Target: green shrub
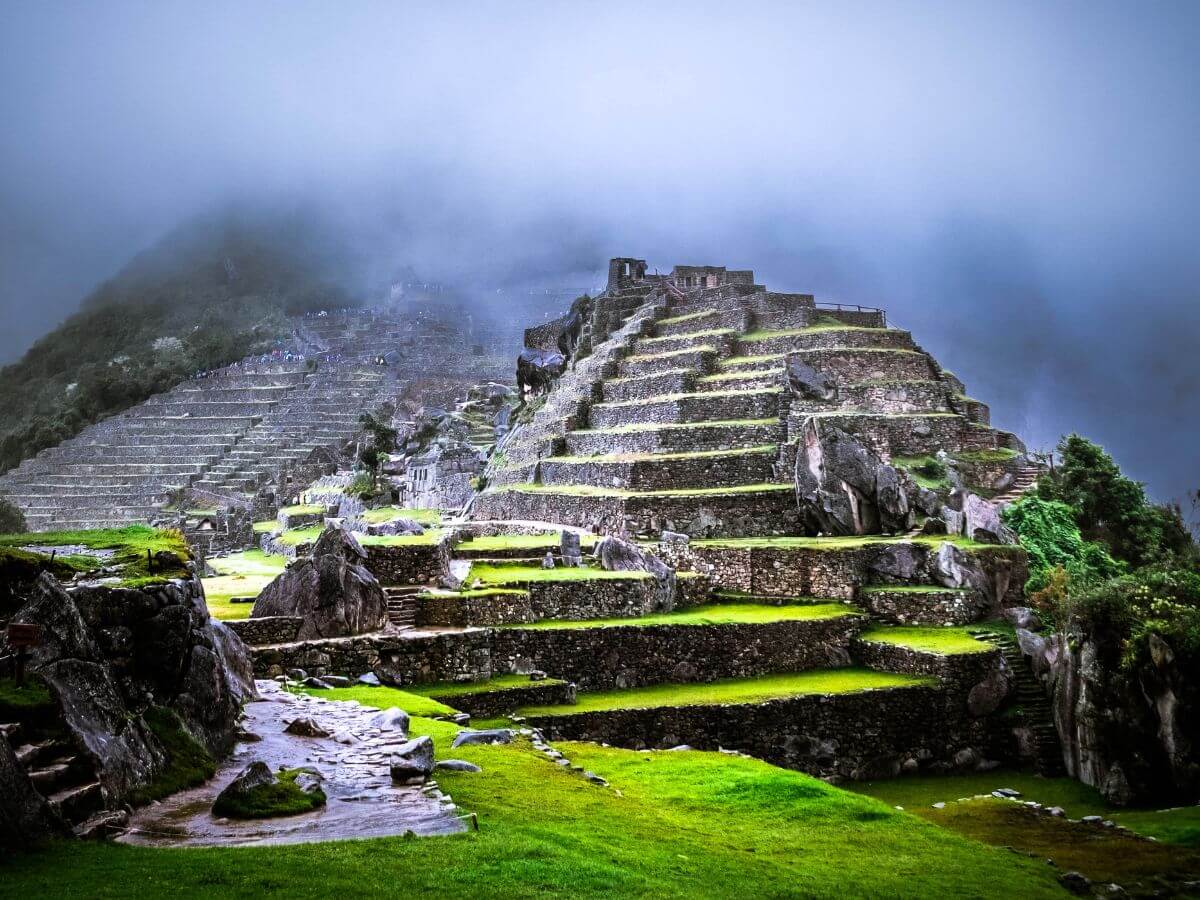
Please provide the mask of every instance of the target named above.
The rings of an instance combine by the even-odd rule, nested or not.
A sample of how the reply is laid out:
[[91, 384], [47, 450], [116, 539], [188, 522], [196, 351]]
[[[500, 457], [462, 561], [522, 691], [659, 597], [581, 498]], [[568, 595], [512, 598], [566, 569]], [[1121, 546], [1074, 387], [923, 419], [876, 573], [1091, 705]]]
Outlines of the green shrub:
[[1008, 507], [1002, 513], [1003, 519], [1018, 535], [1029, 556], [1030, 577], [1026, 585], [1027, 592], [1039, 592], [1046, 588], [1051, 571], [1062, 569], [1074, 585], [1081, 586], [1122, 574], [1126, 565], [1113, 559], [1101, 544], [1083, 540], [1073, 509], [1064, 503], [1027, 496]]
[[305, 792], [296, 783], [296, 777], [302, 773], [303, 769], [291, 769], [278, 772], [278, 781], [272, 784], [256, 787], [243, 796], [221, 795], [213, 806], [213, 814], [223, 817], [241, 819], [258, 819], [294, 815], [311, 811], [326, 804], [326, 794], [318, 788], [311, 793]]
[[177, 715], [168, 707], [150, 706], [142, 716], [166, 753], [168, 761], [166, 768], [149, 784], [131, 794], [130, 801], [133, 806], [144, 805], [190, 787], [203, 783], [215, 774], [216, 766], [212, 756], [187, 729]]

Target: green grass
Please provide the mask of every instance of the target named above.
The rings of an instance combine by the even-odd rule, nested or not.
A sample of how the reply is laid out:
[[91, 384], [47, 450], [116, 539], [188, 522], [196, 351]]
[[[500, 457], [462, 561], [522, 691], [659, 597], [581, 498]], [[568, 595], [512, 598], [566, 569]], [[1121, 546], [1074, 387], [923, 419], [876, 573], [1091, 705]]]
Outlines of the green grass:
[[412, 733], [432, 735], [440, 756], [455, 756], [482, 766], [482, 773], [438, 772], [439, 785], [464, 809], [478, 814], [480, 829], [452, 837], [415, 840], [392, 838], [270, 847], [161, 849], [86, 842], [65, 843], [5, 861], [0, 897], [81, 896], [263, 897], [394, 896], [399, 884], [407, 894], [443, 897], [708, 897], [855, 896], [894, 897], [990, 896], [1061, 897], [1054, 871], [1044, 864], [970, 841], [871, 799], [759, 761], [709, 753], [639, 753], [585, 744], [559, 744], [572, 761], [610, 780], [612, 789], [600, 789], [533, 752], [524, 738], [508, 745], [448, 747], [455, 729], [447, 723], [413, 719]]
[[984, 450], [959, 452], [951, 454], [954, 459], [970, 463], [997, 463], [1006, 462], [1014, 458], [1018, 455], [1017, 451], [1007, 448], [997, 448]]
[[791, 621], [828, 620], [860, 613], [853, 607], [839, 603], [772, 605], [745, 603], [710, 604], [672, 612], [649, 615], [635, 618], [611, 618], [595, 620], [543, 620], [529, 624], [501, 626], [511, 628], [549, 630], [568, 629], [584, 629], [602, 627], [636, 627], [656, 625], [685, 625], [696, 626], [730, 624], [762, 624]]
[[254, 533], [258, 534], [271, 533], [279, 529], [279, 525], [276, 519], [271, 519], [253, 523], [252, 529]]
[[191, 734], [173, 711], [165, 707], [151, 706], [144, 713], [145, 721], [166, 752], [168, 763], [165, 769], [149, 784], [131, 793], [130, 801], [133, 806], [141, 806], [206, 781], [216, 773], [216, 765], [212, 756]]
[[942, 490], [950, 488], [950, 483], [946, 465], [932, 455], [922, 456], [901, 456], [893, 457], [891, 461], [892, 465], [903, 470], [909, 474], [919, 486], [932, 490]]
[[492, 692], [523, 688], [566, 684], [562, 679], [548, 678], [538, 681], [532, 681], [527, 674], [507, 674], [497, 676], [485, 681], [461, 682], [443, 682], [405, 686], [408, 691], [422, 696], [436, 698], [440, 700], [450, 700], [454, 698]]
[[[81, 571], [107, 566], [120, 567], [120, 586], [138, 587], [186, 575], [186, 563], [190, 556], [181, 532], [173, 529], [157, 529], [144, 525], [132, 525], [121, 528], [44, 532], [0, 535], [0, 547], [18, 548], [24, 545], [49, 546], [81, 545], [93, 549], [115, 550], [115, 554], [107, 559], [91, 559], [85, 555], [71, 556], [68, 561], [71, 566]], [[164, 552], [174, 557], [174, 563], [163, 569], [156, 563], [153, 573], [148, 568], [147, 552], [154, 555]], [[34, 556], [49, 558], [39, 553]]]
[[900, 626], [894, 627], [880, 626], [863, 631], [859, 636], [864, 640], [909, 648], [915, 650], [943, 655], [956, 655], [992, 652], [995, 647], [975, 638], [963, 628], [941, 627]]
[[[474, 552], [488, 552], [504, 550], [531, 549], [546, 549], [559, 547], [561, 539], [561, 532], [548, 532], [540, 534], [513, 534], [475, 537], [462, 542], [455, 546], [455, 551]], [[581, 535], [580, 546], [591, 546], [595, 544], [596, 536], [588, 534]]]
[[936, 685], [936, 679], [856, 668], [841, 668], [716, 681], [707, 683], [661, 684], [644, 687], [580, 693], [574, 706], [533, 706], [519, 709], [520, 716], [552, 716], [622, 709], [640, 709], [702, 705], [731, 705], [760, 703], [765, 701], [805, 695], [833, 695], [871, 690]]
[[281, 508], [278, 512], [289, 515], [307, 515], [324, 514], [326, 507], [322, 505], [308, 504], [298, 504]]
[[649, 344], [679, 340], [688, 340], [692, 339], [730, 335], [735, 333], [732, 328], [715, 328], [680, 334], [641, 338], [641, 344]]
[[624, 361], [631, 362], [639, 362], [672, 357], [701, 352], [708, 352], [715, 353], [716, 349], [710, 345], [699, 345], [685, 348], [678, 350], [647, 354], [637, 354], [626, 357]]
[[20, 719], [32, 712], [48, 711], [56, 708], [56, 704], [44, 682], [37, 676], [31, 673], [26, 676], [23, 686], [17, 688], [14, 678], [0, 678], [0, 717], [7, 721]]
[[747, 427], [767, 425], [780, 425], [780, 418], [765, 418], [763, 419], [728, 420], [715, 420], [691, 423], [633, 423], [625, 425], [594, 429], [581, 429], [571, 432], [575, 434], [593, 434], [597, 435], [616, 434], [623, 434], [647, 431], [670, 430], [682, 430], [712, 427]]
[[390, 506], [365, 510], [361, 517], [366, 522], [376, 524], [386, 522], [398, 518], [406, 518], [411, 519], [424, 526], [435, 526], [441, 523], [441, 510], [426, 508], [406, 508]]
[[780, 375], [784, 371], [780, 368], [771, 368], [769, 369], [757, 369], [708, 375], [697, 379], [697, 383], [713, 383], [731, 381], [760, 379]]
[[538, 566], [508, 565], [496, 565], [485, 563], [474, 563], [465, 581], [469, 585], [478, 580], [484, 584], [494, 585], [557, 581], [626, 580], [639, 580], [653, 577], [647, 572], [611, 571], [589, 567], [565, 567], [559, 566], [552, 569], [545, 569]]
[[278, 780], [273, 784], [259, 785], [242, 796], [220, 796], [213, 805], [213, 815], [237, 819], [261, 819], [288, 816], [306, 813], [325, 805], [327, 796], [319, 788], [310, 793], [303, 791], [296, 783], [297, 776], [301, 774], [302, 769], [286, 769], [277, 773]]
[[718, 310], [714, 308], [710, 308], [695, 312], [677, 316], [660, 319], [655, 324], [660, 326], [677, 324], [702, 318], [710, 317], [718, 314]]
[[404, 690], [392, 687], [355, 684], [346, 688], [312, 689], [301, 686], [295, 689], [300, 692], [332, 700], [357, 702], [364, 706], [380, 709], [398, 707], [412, 716], [430, 717], [440, 715], [452, 715], [455, 711], [451, 707], [416, 692], [419, 686], [412, 686]]
[[581, 496], [591, 496], [624, 498], [633, 497], [646, 498], [680, 496], [707, 497], [769, 491], [794, 491], [793, 484], [765, 483], [716, 488], [688, 488], [648, 491], [637, 491], [615, 488], [606, 488], [588, 485], [550, 485], [521, 483], [504, 485], [491, 489], [486, 493], [515, 492], [534, 493], [571, 494]]
[[[362, 546], [378, 545], [388, 546], [431, 545], [438, 543], [444, 533], [441, 529], [430, 529], [419, 535], [369, 535], [357, 533], [354, 536]], [[322, 526], [286, 530], [276, 540], [285, 546], [297, 546], [315, 542], [324, 530]]]
[[573, 464], [598, 463], [653, 462], [671, 460], [693, 459], [749, 455], [772, 455], [778, 452], [778, 445], [769, 444], [726, 450], [711, 450], [686, 452], [652, 453], [619, 453], [588, 456], [560, 456], [548, 457], [549, 462]]
[[234, 597], [257, 597], [267, 585], [286, 568], [287, 558], [254, 549], [208, 560], [208, 565], [218, 574], [201, 578], [210, 615], [221, 620], [236, 620], [248, 618], [254, 605], [247, 603], [235, 604], [229, 601]]
[[754, 330], [741, 336], [741, 340], [747, 342], [754, 342], [776, 338], [797, 336], [809, 334], [833, 332], [838, 331], [861, 331], [884, 332], [890, 330], [883, 328], [871, 328], [863, 326], [851, 326], [838, 323], [829, 323], [810, 326], [804, 328], [781, 330]]
[[457, 599], [480, 598], [509, 595], [527, 595], [529, 592], [520, 589], [486, 588], [487, 589], [453, 591], [433, 590], [422, 592], [416, 596], [421, 599]]
[[617, 377], [605, 379], [605, 384], [626, 383], [662, 377], [672, 375], [686, 375], [691, 374], [695, 371], [691, 369], [682, 368], [680, 369], [670, 369], [646, 374], [631, 376]]
[[730, 357], [717, 361], [717, 368], [733, 368], [743, 365], [752, 365], [760, 363], [777, 361], [782, 362], [786, 355], [782, 353], [775, 354], [753, 355], [746, 355]]
[[779, 394], [779, 387], [755, 388], [750, 389], [666, 394], [643, 398], [594, 404], [592, 409], [607, 408], [639, 407], [653, 403], [674, 402], [684, 400], [707, 400], [725, 397], [768, 395]]

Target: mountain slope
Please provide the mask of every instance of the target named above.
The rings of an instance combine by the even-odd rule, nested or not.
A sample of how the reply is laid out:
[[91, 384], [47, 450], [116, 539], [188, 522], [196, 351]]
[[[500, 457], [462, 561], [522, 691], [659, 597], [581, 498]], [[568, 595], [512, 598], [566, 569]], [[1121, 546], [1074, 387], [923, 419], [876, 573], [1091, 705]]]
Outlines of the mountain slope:
[[325, 240], [320, 240], [309, 220], [298, 217], [245, 217], [228, 214], [196, 220], [172, 232], [84, 300], [79, 311], [34, 344], [19, 361], [0, 370], [0, 472], [9, 469], [22, 459], [78, 433], [83, 427], [167, 390], [198, 370], [214, 368], [269, 347], [289, 332], [284, 315], [357, 304], [337, 283], [344, 258]]

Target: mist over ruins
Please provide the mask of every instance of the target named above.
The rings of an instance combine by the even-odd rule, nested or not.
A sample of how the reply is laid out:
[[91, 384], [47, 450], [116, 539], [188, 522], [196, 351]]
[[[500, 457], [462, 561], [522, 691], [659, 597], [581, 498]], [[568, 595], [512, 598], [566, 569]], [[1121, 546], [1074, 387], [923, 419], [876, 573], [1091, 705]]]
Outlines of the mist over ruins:
[[945, 4], [930, 2], [667, 8], [464, 5], [13, 5], [0, 26], [7, 131], [0, 187], [8, 212], [0, 237], [0, 865], [0, 896], [182, 896], [893, 897], [1194, 896], [1200, 889], [1200, 490], [1195, 465], [1197, 183], [1193, 164], [1200, 15], [1187, 3]]

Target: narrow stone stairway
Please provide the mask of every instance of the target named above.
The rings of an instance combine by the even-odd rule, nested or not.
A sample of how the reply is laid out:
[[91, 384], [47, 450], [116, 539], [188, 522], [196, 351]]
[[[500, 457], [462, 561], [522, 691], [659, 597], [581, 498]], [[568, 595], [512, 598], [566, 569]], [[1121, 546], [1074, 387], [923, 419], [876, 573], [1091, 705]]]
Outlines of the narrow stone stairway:
[[1057, 730], [1054, 724], [1052, 709], [1044, 688], [1033, 673], [1012, 636], [1006, 633], [981, 629], [973, 632], [976, 637], [999, 648], [1016, 681], [1016, 702], [1033, 736], [1036, 747], [1036, 768], [1039, 774], [1049, 777], [1066, 775], [1062, 749]]
[[1013, 483], [1007, 490], [991, 499], [991, 504], [999, 509], [1014, 502], [1035, 486], [1040, 474], [1040, 470], [1037, 466], [1029, 465], [1023, 465], [1017, 469]]
[[415, 596], [428, 588], [421, 585], [405, 585], [385, 588], [389, 621], [393, 628], [406, 629], [415, 627], [418, 604]]

